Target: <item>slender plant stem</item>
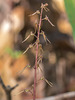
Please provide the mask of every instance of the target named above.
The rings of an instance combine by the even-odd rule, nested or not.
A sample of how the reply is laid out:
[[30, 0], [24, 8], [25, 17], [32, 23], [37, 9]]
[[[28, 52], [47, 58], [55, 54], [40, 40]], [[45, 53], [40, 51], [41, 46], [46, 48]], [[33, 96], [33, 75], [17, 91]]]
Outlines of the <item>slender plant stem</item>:
[[17, 83], [15, 86], [11, 87], [9, 86], [5, 86], [5, 85], [0, 75], [0, 83], [2, 86], [6, 94], [7, 100], [12, 100], [11, 93], [18, 85]]
[[42, 18], [43, 8], [41, 8], [40, 18], [39, 22], [38, 33], [36, 45], [36, 55], [35, 62], [35, 66], [34, 70], [35, 68], [34, 77], [34, 83], [33, 96], [33, 100], [36, 100], [36, 89], [37, 77], [37, 64], [38, 54], [38, 50], [39, 38], [41, 26]]

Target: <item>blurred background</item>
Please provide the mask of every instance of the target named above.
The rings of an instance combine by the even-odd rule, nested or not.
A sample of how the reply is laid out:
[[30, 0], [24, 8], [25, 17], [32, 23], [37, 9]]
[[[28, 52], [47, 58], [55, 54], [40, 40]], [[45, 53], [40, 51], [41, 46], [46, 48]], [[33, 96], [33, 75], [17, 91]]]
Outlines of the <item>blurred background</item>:
[[[43, 18], [44, 18], [46, 14], [50, 20], [55, 26], [56, 27], [51, 26], [47, 21], [42, 21], [42, 25], [41, 30], [43, 30], [47, 38], [51, 43], [45, 40], [43, 35], [40, 35], [40, 38], [39, 53], [42, 57], [42, 62], [39, 63], [39, 67], [37, 69], [37, 82], [38, 80], [37, 89], [37, 98], [43, 98], [45, 97], [58, 95], [62, 93], [65, 93], [75, 91], [75, 22], [75, 16], [74, 12], [75, 8], [75, 0], [0, 0], [0, 75], [5, 85], [6, 86], [10, 85], [12, 87], [16, 85], [16, 83], [20, 85], [14, 89], [11, 94], [12, 98], [12, 100], [18, 100], [31, 99], [33, 94], [33, 90], [32, 86], [34, 81], [34, 74], [35, 54], [35, 45], [34, 47], [30, 49], [24, 54], [22, 53], [28, 48], [30, 44], [34, 44], [36, 40], [36, 37], [30, 35], [32, 31], [37, 37], [37, 32], [36, 25], [38, 24], [39, 20], [39, 15], [35, 14], [34, 16], [28, 16], [34, 13], [38, 10], [40, 11], [41, 2], [42, 3], [48, 3], [48, 7], [49, 11], [47, 12], [43, 11]], [[5, 92], [0, 83], [0, 100], [7, 100]], [[60, 99], [63, 100], [75, 100], [75, 98], [67, 99]], [[30, 36], [26, 41], [22, 43], [22, 41], [28, 37], [29, 36]], [[22, 91], [26, 89], [31, 91], [29, 91], [24, 92], [20, 93]], [[44, 77], [45, 79], [43, 80], [40, 78]], [[48, 84], [53, 84], [52, 87]]]

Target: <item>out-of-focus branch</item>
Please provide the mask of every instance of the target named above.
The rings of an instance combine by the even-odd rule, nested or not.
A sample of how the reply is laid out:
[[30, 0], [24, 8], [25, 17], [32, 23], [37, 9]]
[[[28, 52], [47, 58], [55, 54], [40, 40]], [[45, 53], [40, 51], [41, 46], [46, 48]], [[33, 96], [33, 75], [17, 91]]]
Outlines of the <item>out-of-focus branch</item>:
[[6, 86], [5, 85], [1, 77], [0, 78], [0, 83], [2, 86], [6, 94], [7, 98], [7, 100], [11, 100], [12, 98], [11, 97], [11, 93], [18, 85], [17, 83], [16, 85], [12, 87], [8, 86], [10, 85]]
[[[64, 99], [70, 99], [70, 98], [74, 98], [75, 97], [75, 92], [62, 93], [64, 94], [56, 95], [56, 96], [51, 96], [51, 97], [43, 98], [43, 99], [39, 99], [39, 100], [64, 100]], [[37, 100], [38, 100], [38, 99]]]

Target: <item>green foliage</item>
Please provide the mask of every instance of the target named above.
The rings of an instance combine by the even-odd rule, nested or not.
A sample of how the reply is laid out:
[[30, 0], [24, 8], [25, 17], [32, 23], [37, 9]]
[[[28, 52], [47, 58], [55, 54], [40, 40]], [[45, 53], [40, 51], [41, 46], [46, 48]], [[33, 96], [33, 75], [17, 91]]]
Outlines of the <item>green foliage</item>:
[[75, 0], [64, 0], [67, 13], [71, 24], [73, 29], [73, 34], [75, 40]]
[[14, 50], [10, 48], [6, 48], [5, 52], [9, 54], [12, 58], [17, 58], [21, 56], [22, 52], [20, 51], [14, 51]]

